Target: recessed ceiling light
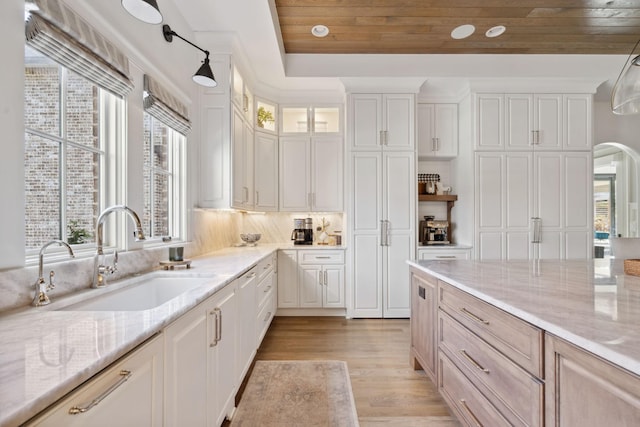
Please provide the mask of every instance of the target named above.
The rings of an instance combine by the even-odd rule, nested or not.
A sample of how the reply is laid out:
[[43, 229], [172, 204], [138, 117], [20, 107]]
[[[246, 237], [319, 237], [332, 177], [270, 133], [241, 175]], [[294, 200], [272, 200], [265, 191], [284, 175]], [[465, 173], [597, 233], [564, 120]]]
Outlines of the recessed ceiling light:
[[452, 30], [451, 35], [452, 39], [462, 39], [466, 38], [470, 36], [475, 32], [475, 28], [473, 25], [469, 24], [466, 24], [459, 26]]
[[506, 31], [506, 27], [501, 25], [499, 25], [493, 27], [486, 31], [485, 35], [490, 38], [497, 37], [501, 35]]
[[329, 33], [329, 29], [327, 26], [323, 25], [315, 25], [311, 30], [312, 35], [319, 38], [326, 37]]

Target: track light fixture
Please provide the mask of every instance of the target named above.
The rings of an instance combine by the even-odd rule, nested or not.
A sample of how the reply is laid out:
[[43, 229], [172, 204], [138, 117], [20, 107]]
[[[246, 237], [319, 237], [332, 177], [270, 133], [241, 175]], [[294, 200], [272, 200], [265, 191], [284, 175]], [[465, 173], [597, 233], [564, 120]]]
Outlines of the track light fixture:
[[158, 6], [156, 0], [122, 0], [122, 6], [134, 17], [146, 23], [153, 24], [158, 24], [162, 22], [163, 18]]
[[172, 42], [173, 36], [177, 37], [192, 46], [203, 52], [206, 56], [202, 64], [193, 77], [194, 82], [200, 85], [208, 87], [213, 87], [217, 86], [212, 70], [209, 64], [209, 51], [203, 49], [182, 37], [172, 30], [169, 25], [165, 24], [163, 27], [163, 36], [167, 42]]

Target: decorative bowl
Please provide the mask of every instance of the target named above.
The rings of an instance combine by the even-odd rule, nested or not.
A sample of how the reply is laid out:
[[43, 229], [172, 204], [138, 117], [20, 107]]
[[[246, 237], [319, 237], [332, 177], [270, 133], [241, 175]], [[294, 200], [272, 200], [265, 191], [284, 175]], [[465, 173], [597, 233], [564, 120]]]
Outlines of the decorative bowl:
[[248, 244], [255, 244], [261, 238], [261, 234], [259, 233], [244, 233], [239, 235], [242, 241]]

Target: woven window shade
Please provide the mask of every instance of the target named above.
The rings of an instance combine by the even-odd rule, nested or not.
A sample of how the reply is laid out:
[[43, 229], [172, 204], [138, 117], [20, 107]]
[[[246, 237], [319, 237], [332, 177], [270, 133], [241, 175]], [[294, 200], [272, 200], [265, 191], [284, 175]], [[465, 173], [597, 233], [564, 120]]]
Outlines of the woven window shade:
[[69, 8], [59, 1], [47, 0], [28, 0], [27, 4], [30, 11], [26, 23], [25, 35], [27, 44], [63, 66], [71, 70], [97, 85], [121, 97], [125, 97], [134, 87], [129, 76], [129, 65], [128, 58], [118, 49]]
[[187, 107], [151, 77], [145, 74], [144, 77], [144, 88], [145, 92], [144, 105], [145, 111], [168, 126], [186, 136], [191, 128], [191, 123], [188, 117], [188, 112]]

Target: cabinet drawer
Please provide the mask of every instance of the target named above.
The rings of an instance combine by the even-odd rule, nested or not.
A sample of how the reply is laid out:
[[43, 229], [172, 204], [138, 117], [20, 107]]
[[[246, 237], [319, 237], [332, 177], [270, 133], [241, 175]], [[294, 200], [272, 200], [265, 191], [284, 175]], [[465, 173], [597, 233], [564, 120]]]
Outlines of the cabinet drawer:
[[256, 318], [257, 346], [259, 347], [265, 335], [272, 320], [275, 315], [276, 307], [276, 293], [274, 289], [272, 289], [267, 293], [267, 297], [263, 306], [261, 310], [260, 309]]
[[299, 251], [298, 256], [298, 262], [301, 264], [344, 264], [344, 250], [311, 250], [309, 251]]
[[430, 250], [418, 249], [418, 259], [423, 260], [468, 260], [470, 257], [469, 250]]
[[453, 363], [448, 358], [443, 352], [439, 352], [438, 369], [438, 387], [441, 394], [457, 415], [459, 420], [465, 425], [470, 426], [483, 426], [492, 427], [511, 426], [511, 423], [503, 417], [497, 409], [485, 398]]
[[440, 280], [438, 298], [440, 307], [458, 321], [526, 370], [539, 378], [544, 378], [543, 369], [543, 331], [530, 324], [472, 296]]
[[256, 271], [257, 271], [258, 279], [259, 282], [263, 280], [267, 275], [274, 271], [274, 268], [276, 261], [275, 255], [264, 259], [258, 263]]
[[501, 412], [514, 426], [542, 426], [543, 418], [543, 387], [542, 382], [518, 366], [444, 312], [440, 311], [438, 318], [440, 347], [449, 357], [452, 361], [465, 375]]
[[274, 292], [274, 275], [272, 274], [266, 277], [258, 284], [256, 292], [257, 292], [258, 310], [262, 308], [270, 295]]

